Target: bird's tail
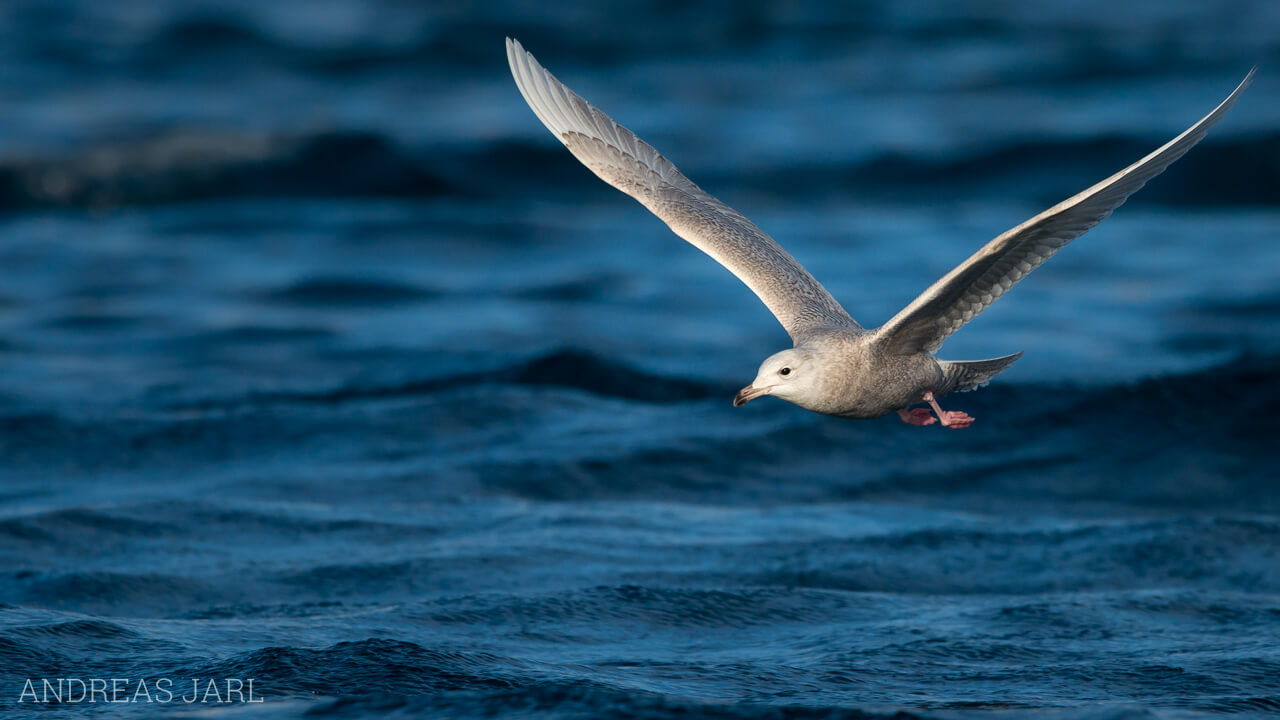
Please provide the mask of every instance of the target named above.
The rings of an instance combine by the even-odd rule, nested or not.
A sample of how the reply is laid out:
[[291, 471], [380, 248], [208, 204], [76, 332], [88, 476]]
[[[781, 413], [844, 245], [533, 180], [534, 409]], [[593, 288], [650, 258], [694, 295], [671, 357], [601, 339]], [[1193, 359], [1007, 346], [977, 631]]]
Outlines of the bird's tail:
[[1019, 352], [1014, 354], [997, 358], [973, 361], [937, 361], [944, 374], [941, 391], [934, 394], [941, 395], [951, 392], [961, 392], [973, 390], [987, 385], [992, 378], [1012, 365], [1023, 354]]

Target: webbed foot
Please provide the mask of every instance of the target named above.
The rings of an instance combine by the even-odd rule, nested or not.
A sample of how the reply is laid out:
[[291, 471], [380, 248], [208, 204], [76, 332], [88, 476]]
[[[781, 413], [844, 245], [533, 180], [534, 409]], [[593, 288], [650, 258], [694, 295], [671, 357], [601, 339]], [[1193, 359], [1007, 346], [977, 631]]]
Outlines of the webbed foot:
[[961, 429], [969, 427], [974, 421], [973, 417], [961, 411], [944, 411], [937, 402], [935, 397], [931, 391], [926, 391], [923, 395], [923, 400], [929, 403], [935, 413], [943, 426], [955, 429]]
[[903, 422], [911, 425], [926, 426], [937, 422], [928, 408], [922, 408], [910, 409], [904, 408], [897, 411]]
[[943, 426], [955, 429], [959, 429], [968, 427], [974, 422], [974, 418], [963, 412], [957, 411], [944, 411], [941, 415], [941, 422]]

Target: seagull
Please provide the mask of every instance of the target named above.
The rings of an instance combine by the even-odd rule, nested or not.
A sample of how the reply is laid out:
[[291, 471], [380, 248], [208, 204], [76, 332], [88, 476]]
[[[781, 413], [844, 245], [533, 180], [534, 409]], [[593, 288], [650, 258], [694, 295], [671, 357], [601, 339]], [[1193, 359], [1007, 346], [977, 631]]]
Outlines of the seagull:
[[970, 426], [975, 419], [963, 411], [943, 410], [937, 400], [949, 393], [978, 389], [1015, 362], [1023, 353], [976, 361], [947, 361], [934, 356], [944, 341], [1056, 252], [1106, 218], [1129, 197], [1199, 142], [1233, 105], [1254, 76], [1256, 66], [1224, 101], [1190, 128], [1130, 166], [1003, 233], [949, 272], [879, 328], [864, 329], [800, 263], [751, 221], [693, 183], [653, 147], [570, 90], [540, 64], [517, 40], [506, 38], [508, 61], [517, 86], [536, 116], [574, 156], [601, 179], [641, 203], [682, 238], [719, 262], [751, 289], [784, 327], [794, 345], [764, 359], [753, 382], [735, 394], [735, 408], [766, 394], [821, 414], [862, 419], [898, 414], [905, 423], [922, 427], [936, 423], [955, 430]]

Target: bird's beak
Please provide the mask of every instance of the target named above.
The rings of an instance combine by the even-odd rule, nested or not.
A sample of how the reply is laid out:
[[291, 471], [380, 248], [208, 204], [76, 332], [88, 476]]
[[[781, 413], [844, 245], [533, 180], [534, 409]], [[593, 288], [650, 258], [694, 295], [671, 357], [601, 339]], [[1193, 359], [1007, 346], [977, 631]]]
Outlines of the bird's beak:
[[745, 404], [751, 400], [762, 395], [768, 394], [772, 387], [757, 388], [753, 385], [749, 385], [738, 392], [735, 396], [733, 403], [734, 407], [739, 407]]

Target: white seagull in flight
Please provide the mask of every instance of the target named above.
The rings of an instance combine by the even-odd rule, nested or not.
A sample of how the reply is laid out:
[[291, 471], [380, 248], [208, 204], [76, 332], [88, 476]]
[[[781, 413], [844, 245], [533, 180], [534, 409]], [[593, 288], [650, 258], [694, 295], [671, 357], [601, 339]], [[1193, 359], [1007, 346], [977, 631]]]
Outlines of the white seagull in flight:
[[759, 297], [791, 336], [795, 346], [765, 358], [754, 381], [735, 395], [735, 407], [769, 394], [815, 412], [850, 418], [874, 418], [896, 412], [905, 423], [923, 426], [938, 422], [949, 428], [967, 428], [974, 420], [964, 412], [942, 410], [937, 399], [950, 392], [977, 389], [1012, 364], [1022, 353], [987, 360], [947, 361], [933, 355], [947, 338], [1060, 249], [1099, 223], [1133, 194], [1204, 138], [1208, 130], [1232, 107], [1255, 73], [1255, 67], [1222, 103], [1177, 137], [1114, 175], [997, 236], [938, 281], [878, 329], [861, 327], [811, 274], [771, 238], [742, 215], [699, 188], [660, 153], [562, 84], [515, 40], [506, 39], [509, 64], [519, 90], [538, 118], [582, 163], [604, 181], [640, 202], [681, 237], [725, 266]]

